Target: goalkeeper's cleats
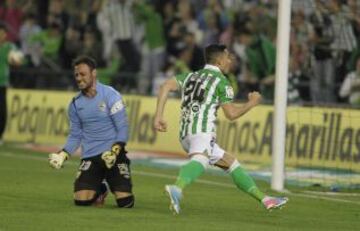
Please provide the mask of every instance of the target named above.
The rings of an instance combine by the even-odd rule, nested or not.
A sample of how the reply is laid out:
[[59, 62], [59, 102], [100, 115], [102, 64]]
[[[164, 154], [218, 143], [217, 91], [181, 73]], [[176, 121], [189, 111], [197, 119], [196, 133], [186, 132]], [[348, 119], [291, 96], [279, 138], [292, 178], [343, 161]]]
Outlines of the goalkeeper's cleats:
[[266, 196], [262, 201], [262, 202], [264, 206], [267, 210], [277, 209], [277, 208], [281, 209], [288, 201], [289, 199], [286, 197], [274, 197]]
[[180, 201], [182, 197], [182, 190], [178, 187], [175, 185], [166, 185], [165, 188], [165, 193], [169, 196], [170, 200], [170, 205], [169, 207], [171, 211], [175, 214], [179, 214], [180, 212]]
[[105, 181], [104, 180], [101, 184], [99, 191], [99, 194], [95, 202], [94, 203], [95, 206], [100, 207], [104, 205], [106, 196], [107, 196], [110, 189], [109, 190], [109, 186], [107, 182]]

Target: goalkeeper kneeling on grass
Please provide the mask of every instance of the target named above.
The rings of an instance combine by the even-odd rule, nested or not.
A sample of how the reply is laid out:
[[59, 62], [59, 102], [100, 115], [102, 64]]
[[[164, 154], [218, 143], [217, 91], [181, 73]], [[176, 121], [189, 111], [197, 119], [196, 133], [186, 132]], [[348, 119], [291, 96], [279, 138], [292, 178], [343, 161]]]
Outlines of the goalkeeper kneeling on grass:
[[63, 149], [57, 153], [51, 153], [49, 156], [49, 162], [50, 166], [59, 170], [72, 153], [74, 153], [81, 144], [81, 160], [78, 173], [74, 183], [74, 204], [80, 206], [103, 205], [109, 189], [114, 194], [118, 207], [131, 208], [134, 206], [134, 196], [132, 192], [132, 186], [130, 168], [130, 161], [127, 157], [125, 148], [128, 137], [128, 123], [125, 108], [120, 94], [111, 87], [102, 84], [96, 80], [96, 62], [92, 58], [85, 56], [80, 56], [73, 63], [75, 79], [80, 91], [78, 95], [74, 97], [69, 105], [70, 132], [66, 143]]

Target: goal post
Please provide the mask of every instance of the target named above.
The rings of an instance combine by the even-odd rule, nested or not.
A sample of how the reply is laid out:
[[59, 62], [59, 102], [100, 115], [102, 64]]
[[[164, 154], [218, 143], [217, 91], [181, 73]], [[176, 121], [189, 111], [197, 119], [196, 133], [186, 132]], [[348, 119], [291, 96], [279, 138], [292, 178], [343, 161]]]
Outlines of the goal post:
[[276, 75], [275, 80], [275, 99], [273, 123], [272, 152], [272, 169], [271, 188], [276, 191], [281, 191], [284, 189], [285, 169], [285, 153], [286, 119], [287, 97], [288, 74], [289, 52], [291, 9], [291, 0], [279, 0], [278, 5], [277, 35]]

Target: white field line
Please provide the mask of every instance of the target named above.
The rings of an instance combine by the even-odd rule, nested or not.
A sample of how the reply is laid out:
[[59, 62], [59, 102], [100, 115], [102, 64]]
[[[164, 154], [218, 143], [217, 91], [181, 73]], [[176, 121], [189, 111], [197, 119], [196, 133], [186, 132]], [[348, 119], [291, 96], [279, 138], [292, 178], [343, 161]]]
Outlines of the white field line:
[[[343, 199], [329, 197], [317, 195], [310, 195], [315, 193], [314, 192], [308, 191], [306, 191], [298, 193], [294, 193], [289, 191], [285, 191], [284, 194], [286, 194], [297, 197], [309, 198], [326, 200], [335, 202], [348, 203], [353, 204], [360, 205], [360, 202]], [[6, 153], [1, 153], [0, 156], [15, 158], [22, 159], [27, 159], [43, 161], [47, 161], [47, 159], [45, 156], [44, 158], [30, 155], [12, 154], [14, 153], [4, 152]], [[132, 171], [133, 174], [138, 175], [150, 177], [162, 178], [169, 179], [176, 179], [176, 176], [150, 172], [144, 171]], [[197, 183], [216, 186], [221, 187], [231, 188], [235, 188], [236, 187], [232, 184], [215, 182], [207, 180], [196, 180], [196, 184]], [[70, 160], [65, 163], [65, 165], [72, 165], [77, 166], [79, 163], [74, 160]], [[340, 192], [339, 194], [335, 195], [337, 196], [341, 196]], [[330, 196], [334, 196], [333, 194], [328, 195]]]

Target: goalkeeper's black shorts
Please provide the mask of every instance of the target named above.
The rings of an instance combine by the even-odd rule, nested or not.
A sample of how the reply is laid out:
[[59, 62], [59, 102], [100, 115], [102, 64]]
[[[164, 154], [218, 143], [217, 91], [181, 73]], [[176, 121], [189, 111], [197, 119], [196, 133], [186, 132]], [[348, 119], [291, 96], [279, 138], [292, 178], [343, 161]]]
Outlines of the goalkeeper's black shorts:
[[114, 165], [111, 169], [108, 169], [102, 159], [100, 154], [96, 156], [82, 159], [80, 163], [79, 168], [76, 179], [74, 183], [74, 192], [81, 190], [92, 190], [96, 191], [99, 189], [102, 182], [105, 178], [108, 183], [112, 192], [116, 191], [121, 192], [127, 192], [132, 193], [132, 186], [130, 166], [130, 160], [127, 158], [126, 153], [120, 153], [117, 157], [116, 161]]

